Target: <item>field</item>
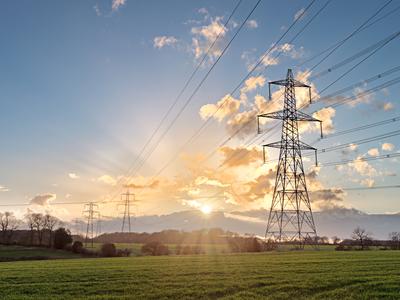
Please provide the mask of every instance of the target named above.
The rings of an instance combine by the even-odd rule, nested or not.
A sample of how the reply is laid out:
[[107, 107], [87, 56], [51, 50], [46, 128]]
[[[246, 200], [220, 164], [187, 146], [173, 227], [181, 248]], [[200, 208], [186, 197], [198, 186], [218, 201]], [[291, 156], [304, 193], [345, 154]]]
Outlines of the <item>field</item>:
[[288, 251], [253, 254], [146, 257], [77, 259], [12, 262], [0, 263], [0, 299], [158, 299], [213, 299], [217, 298], [230, 299], [400, 299], [400, 251], [358, 251], [346, 252], [324, 251]]
[[75, 258], [80, 257], [81, 256], [66, 251], [35, 247], [11, 246], [0, 245], [0, 262], [4, 261], [23, 260], [28, 260], [49, 259]]
[[[210, 254], [217, 254], [222, 253], [229, 252], [229, 246], [226, 244], [201, 244], [200, 246], [204, 251], [205, 253]], [[117, 249], [124, 249], [126, 248], [131, 250], [132, 251], [131, 255], [133, 256], [137, 255], [141, 255], [141, 249], [143, 245], [144, 244], [136, 243], [114, 243]], [[175, 254], [176, 250], [177, 244], [166, 244], [171, 252], [171, 253]], [[102, 243], [94, 243], [93, 248], [94, 249], [100, 249], [102, 245]], [[182, 246], [197, 246], [194, 244], [182, 244]], [[88, 249], [91, 249], [91, 245], [89, 243], [88, 245]]]

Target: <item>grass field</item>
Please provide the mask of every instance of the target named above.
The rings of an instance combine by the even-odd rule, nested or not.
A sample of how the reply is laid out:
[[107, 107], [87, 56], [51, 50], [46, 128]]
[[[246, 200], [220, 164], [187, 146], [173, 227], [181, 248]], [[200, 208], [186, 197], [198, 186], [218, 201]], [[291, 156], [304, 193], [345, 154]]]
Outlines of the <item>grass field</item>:
[[[200, 247], [208, 254], [217, 254], [222, 253], [229, 252], [229, 246], [226, 244], [201, 244]], [[141, 249], [143, 245], [144, 244], [136, 243], [115, 243], [116, 248], [119, 249], [123, 249], [127, 248], [132, 250], [132, 256], [139, 255], [141, 254]], [[173, 255], [176, 251], [177, 244], [166, 244]], [[102, 243], [94, 243], [93, 248], [96, 249], [100, 249], [102, 245]], [[193, 244], [182, 244], [182, 246], [186, 246], [187, 245], [192, 246], [196, 246]], [[88, 249], [91, 249], [90, 244], [88, 244]]]
[[0, 264], [0, 299], [213, 299], [217, 298], [230, 299], [400, 299], [400, 251], [360, 251], [346, 252], [324, 251], [311, 251], [297, 252], [293, 251], [252, 254], [148, 257], [77, 259], [41, 261], [7, 262]]
[[78, 255], [70, 252], [39, 247], [34, 247], [12, 246], [8, 246], [0, 245], [0, 261], [26, 260], [49, 259], [74, 258], [81, 257]]

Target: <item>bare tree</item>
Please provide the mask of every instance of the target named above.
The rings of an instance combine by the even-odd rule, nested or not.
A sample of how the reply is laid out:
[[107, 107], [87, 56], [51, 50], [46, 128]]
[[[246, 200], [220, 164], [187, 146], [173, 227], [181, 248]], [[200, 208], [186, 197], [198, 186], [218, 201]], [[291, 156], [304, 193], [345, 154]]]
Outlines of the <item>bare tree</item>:
[[389, 238], [391, 241], [392, 248], [395, 249], [399, 250], [400, 248], [400, 232], [392, 232], [389, 234]]
[[30, 232], [30, 245], [33, 245], [34, 235], [34, 226], [33, 213], [27, 212], [29, 213], [26, 213], [24, 218], [25, 218], [28, 228], [29, 226]]
[[44, 231], [45, 219], [42, 213], [32, 213], [33, 228], [36, 230], [38, 238], [39, 245], [42, 245], [43, 235]]
[[372, 239], [371, 234], [366, 231], [365, 229], [358, 227], [356, 228], [355, 228], [352, 234], [352, 239], [358, 241], [361, 247], [361, 250], [364, 250], [366, 245], [366, 242], [370, 241]]
[[15, 230], [20, 226], [20, 221], [16, 218], [12, 212], [3, 212], [5, 213], [0, 213], [0, 224], [2, 235], [2, 239], [3, 243], [9, 243]]
[[339, 244], [341, 240], [339, 237], [335, 236], [333, 236], [332, 239], [332, 243], [335, 245]]
[[49, 231], [49, 239], [48, 246], [50, 247], [52, 246], [53, 232], [54, 229], [56, 225], [60, 223], [58, 218], [57, 218], [53, 216], [48, 213], [47, 212], [44, 216], [43, 225], [43, 229], [45, 229]]

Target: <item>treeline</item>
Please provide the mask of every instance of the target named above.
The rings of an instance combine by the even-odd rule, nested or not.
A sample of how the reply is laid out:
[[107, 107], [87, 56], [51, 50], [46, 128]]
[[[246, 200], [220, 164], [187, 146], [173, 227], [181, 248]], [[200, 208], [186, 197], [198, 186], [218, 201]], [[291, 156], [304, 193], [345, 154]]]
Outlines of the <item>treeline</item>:
[[166, 244], [226, 244], [228, 238], [238, 236], [238, 234], [229, 231], [225, 231], [219, 228], [210, 228], [212, 229], [193, 230], [195, 231], [188, 232], [176, 230], [165, 230], [160, 232], [150, 233], [105, 233], [95, 238], [93, 242], [106, 243], [138, 243], [143, 244], [155, 241]]
[[[63, 223], [57, 218], [48, 213], [44, 214], [40, 213], [27, 213], [24, 217], [24, 219], [19, 219], [11, 212], [0, 212], [0, 244], [8, 245], [37, 246], [45, 246], [51, 248], [63, 249], [65, 245], [72, 242], [72, 238], [69, 230], [65, 229]], [[29, 229], [19, 229], [24, 225]]]

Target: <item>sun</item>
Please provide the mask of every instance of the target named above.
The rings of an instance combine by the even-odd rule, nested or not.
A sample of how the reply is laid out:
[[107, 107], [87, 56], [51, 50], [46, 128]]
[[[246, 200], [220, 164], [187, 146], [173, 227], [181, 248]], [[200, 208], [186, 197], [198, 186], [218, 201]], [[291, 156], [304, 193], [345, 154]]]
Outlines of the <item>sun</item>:
[[208, 205], [203, 205], [200, 209], [202, 213], [207, 215], [211, 213], [212, 212], [212, 208]]

